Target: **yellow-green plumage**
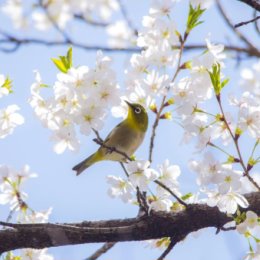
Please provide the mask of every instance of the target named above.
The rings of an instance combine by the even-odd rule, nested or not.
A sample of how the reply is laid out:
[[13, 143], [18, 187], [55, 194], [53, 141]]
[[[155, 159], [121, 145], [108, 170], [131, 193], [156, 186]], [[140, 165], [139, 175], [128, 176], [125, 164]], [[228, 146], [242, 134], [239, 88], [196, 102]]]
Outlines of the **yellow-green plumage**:
[[[130, 157], [136, 150], [141, 144], [144, 138], [147, 129], [148, 123], [148, 118], [146, 110], [139, 104], [134, 103], [134, 104], [127, 102], [129, 108], [127, 118], [115, 127], [110, 133], [107, 137], [104, 142], [105, 145], [112, 148], [116, 148], [116, 150], [126, 153]], [[74, 167], [73, 168], [78, 175], [90, 166], [97, 162], [104, 160], [121, 161], [119, 162], [125, 161], [126, 158], [122, 155], [116, 152], [116, 151], [111, 153], [107, 148], [101, 146], [97, 151], [91, 155], [86, 159]]]

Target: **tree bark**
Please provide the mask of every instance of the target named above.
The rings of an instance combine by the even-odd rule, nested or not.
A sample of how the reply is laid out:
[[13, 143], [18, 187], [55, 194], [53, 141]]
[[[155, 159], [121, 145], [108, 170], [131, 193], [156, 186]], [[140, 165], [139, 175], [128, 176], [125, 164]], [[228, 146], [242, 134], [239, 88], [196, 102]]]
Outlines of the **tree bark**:
[[[0, 253], [16, 249], [25, 248], [33, 248], [38, 249], [42, 248], [78, 244], [100, 242], [111, 242], [134, 241], [163, 238], [164, 237], [172, 237], [176, 243], [193, 231], [197, 231], [203, 228], [214, 227], [219, 230], [228, 222], [232, 219], [219, 211], [217, 207], [212, 207], [202, 204], [190, 204], [187, 209], [177, 213], [157, 212], [153, 212], [148, 216], [143, 216], [134, 218], [102, 221], [86, 221], [79, 223], [71, 223], [53, 224], [49, 223], [37, 224], [13, 224], [2, 222], [0, 224], [6, 227], [0, 231]], [[242, 210], [251, 210], [260, 215], [260, 192], [256, 192], [245, 195], [250, 205], [249, 208]]]

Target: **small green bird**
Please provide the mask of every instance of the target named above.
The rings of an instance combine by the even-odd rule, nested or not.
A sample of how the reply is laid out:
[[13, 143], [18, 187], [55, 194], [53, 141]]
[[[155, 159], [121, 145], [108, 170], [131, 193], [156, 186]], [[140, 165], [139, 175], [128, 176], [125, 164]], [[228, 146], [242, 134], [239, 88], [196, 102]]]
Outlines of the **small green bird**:
[[[104, 141], [104, 145], [108, 147], [114, 148], [118, 151], [123, 152], [130, 157], [136, 150], [141, 144], [144, 138], [148, 125], [148, 116], [146, 111], [144, 107], [136, 103], [132, 103], [125, 101], [128, 105], [128, 114], [125, 120], [120, 123], [112, 130]], [[107, 160], [117, 161], [122, 162], [126, 160], [124, 156], [115, 151], [112, 151], [102, 146], [97, 150], [97, 151], [81, 162], [72, 168], [76, 171], [76, 175], [78, 175], [86, 169], [95, 163], [100, 161]]]

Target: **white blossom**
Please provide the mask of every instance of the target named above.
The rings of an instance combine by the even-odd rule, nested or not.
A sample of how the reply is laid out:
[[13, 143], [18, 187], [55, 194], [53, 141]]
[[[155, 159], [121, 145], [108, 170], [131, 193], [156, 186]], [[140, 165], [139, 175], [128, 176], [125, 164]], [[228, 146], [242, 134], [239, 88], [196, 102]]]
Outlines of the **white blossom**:
[[259, 62], [252, 65], [252, 68], [246, 68], [241, 71], [241, 77], [240, 84], [242, 88], [250, 93], [254, 94], [257, 98], [260, 98], [260, 62]]
[[0, 109], [0, 139], [3, 138], [4, 138], [8, 135], [12, 134], [14, 130], [17, 126], [22, 124], [24, 123], [24, 119], [20, 114], [15, 111], [18, 111], [20, 108], [16, 105], [9, 105], [8, 107], [4, 109]]
[[47, 253], [47, 249], [31, 249], [27, 248], [29, 249], [22, 249], [21, 252], [21, 259], [26, 260], [52, 260], [54, 259], [52, 255], [48, 254]]
[[232, 192], [234, 191], [223, 194], [225, 195], [215, 192], [208, 192], [209, 199], [207, 200], [207, 204], [212, 207], [217, 206], [221, 212], [224, 212], [228, 214], [233, 214], [237, 211], [238, 207], [239, 206], [243, 208], [247, 208], [249, 206], [248, 202], [244, 196], [236, 192]]
[[130, 28], [129, 27], [125, 21], [118, 21], [113, 24], [110, 24], [106, 29], [107, 33], [109, 36], [108, 44], [112, 47], [120, 48], [124, 48], [130, 45], [134, 42], [134, 38], [135, 39], [133, 30]]
[[49, 98], [44, 98], [41, 94], [42, 86], [42, 80], [39, 73], [35, 72], [35, 82], [31, 87], [31, 95], [29, 102], [34, 109], [37, 116], [41, 121], [43, 125], [53, 131], [51, 139], [55, 142], [54, 149], [55, 153], [62, 153], [67, 149], [77, 151], [79, 147], [79, 141], [77, 135], [77, 126], [80, 130], [81, 134], [85, 135], [89, 135], [93, 129], [99, 130], [103, 128], [105, 118], [112, 106], [119, 104], [120, 101], [119, 94], [120, 96], [119, 87], [116, 81], [116, 76], [111, 67], [111, 59], [103, 54], [99, 51], [96, 58], [96, 65], [93, 69], [86, 66], [71, 67], [66, 73], [58, 73], [56, 82], [53, 87], [53, 95]]
[[123, 202], [128, 203], [126, 202], [130, 202], [133, 200], [134, 188], [132, 184], [127, 180], [125, 180], [119, 177], [111, 175], [107, 176], [107, 181], [111, 186], [108, 191], [109, 196], [113, 197], [117, 197], [121, 198]]
[[169, 212], [171, 209], [173, 203], [169, 198], [165, 197], [157, 197], [155, 198], [154, 198], [152, 202], [151, 202], [149, 206], [149, 210], [162, 211], [164, 211]]
[[149, 183], [152, 181], [153, 181], [158, 178], [159, 174], [153, 169], [149, 168], [150, 162], [148, 161], [132, 161], [134, 162], [129, 162], [127, 165], [127, 169], [130, 174], [129, 177], [129, 181], [134, 185], [132, 186], [137, 187], [142, 191], [146, 191]]
[[1, 8], [4, 13], [8, 16], [9, 16], [13, 23], [15, 29], [23, 29], [27, 27], [28, 25], [28, 21], [24, 13], [24, 8], [22, 4], [24, 2], [21, 0], [8, 0]]

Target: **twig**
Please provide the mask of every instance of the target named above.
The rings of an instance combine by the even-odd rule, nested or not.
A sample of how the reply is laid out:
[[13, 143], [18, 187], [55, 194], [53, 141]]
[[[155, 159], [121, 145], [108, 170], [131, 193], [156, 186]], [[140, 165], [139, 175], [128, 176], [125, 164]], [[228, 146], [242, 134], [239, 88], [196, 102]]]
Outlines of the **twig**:
[[[254, 26], [257, 33], [260, 34], [260, 30], [259, 25], [257, 21], [255, 21]], [[253, 15], [256, 19], [257, 15], [257, 10], [254, 10], [254, 13]]]
[[106, 243], [94, 253], [92, 255], [85, 259], [86, 260], [95, 260], [99, 258], [100, 256], [104, 254], [113, 247], [116, 243], [117, 242], [108, 242]]
[[81, 21], [85, 22], [90, 25], [93, 26], [102, 27], [106, 27], [110, 25], [111, 24], [99, 21], [91, 20], [86, 18], [79, 14], [75, 14], [74, 17], [75, 18]]
[[129, 29], [130, 27], [136, 36], [138, 35], [138, 31], [137, 30], [134, 26], [128, 15], [127, 11], [122, 1], [124, 0], [118, 0], [118, 3], [120, 7], [121, 12], [125, 20], [129, 27]]
[[256, 187], [258, 191], [260, 191], [260, 187], [259, 186], [255, 181], [249, 174], [247, 167], [246, 167], [243, 159], [242, 156], [238, 143], [238, 139], [233, 133], [230, 127], [228, 122], [227, 122], [222, 104], [221, 99], [220, 93], [219, 95], [216, 95], [216, 97], [221, 113], [222, 113], [223, 121], [224, 122], [231, 137], [233, 141], [238, 154], [239, 162], [242, 167], [244, 172], [244, 176], [246, 176], [252, 184]]
[[234, 227], [228, 227], [226, 228], [222, 226], [223, 227], [218, 227], [216, 231], [216, 235], [221, 231], [229, 231], [236, 230], [236, 229], [235, 225]]
[[188, 204], [187, 204], [174, 193], [171, 189], [161, 182], [157, 180], [154, 181], [154, 182], [170, 193], [180, 204], [186, 207], [188, 207]]
[[162, 254], [159, 258], [156, 259], [158, 260], [163, 260], [170, 252], [176, 244], [176, 241], [175, 243], [171, 237], [171, 240], [169, 246], [167, 248]]
[[126, 159], [130, 161], [132, 160], [130, 156], [129, 156], [124, 152], [119, 150], [115, 147], [107, 146], [103, 140], [100, 136], [98, 132], [97, 130], [96, 132], [96, 130], [92, 128], [92, 129], [96, 135], [98, 137], [92, 140], [101, 146], [107, 149], [109, 153], [115, 152], [121, 155]]
[[[166, 93], [163, 97], [160, 107], [157, 113], [156, 114], [156, 118], [153, 125], [152, 130], [152, 134], [150, 139], [149, 154], [149, 161], [152, 162], [152, 158], [154, 145], [154, 142], [156, 134], [156, 130], [159, 124], [160, 117], [165, 105], [166, 98], [168, 93]], [[184, 46], [188, 36], [188, 33], [184, 39], [181, 39], [180, 37], [180, 51], [177, 64], [177, 68], [174, 74], [171, 82], [174, 82], [178, 75], [180, 71], [181, 60], [184, 48]], [[169, 91], [169, 88], [168, 89]]]
[[256, 17], [250, 20], [243, 22], [238, 23], [233, 26], [236, 28], [246, 25], [250, 23], [255, 22], [259, 19], [260, 19], [260, 16], [256, 16]]
[[[123, 152], [120, 151], [113, 147], [106, 146], [101, 138], [99, 134], [96, 130], [92, 128], [97, 137], [98, 138], [94, 139], [95, 142], [106, 148], [111, 152], [115, 152], [120, 154], [124, 156], [124, 157], [130, 161], [132, 161], [132, 160], [128, 155]], [[139, 187], [136, 187], [137, 192], [136, 197], [137, 195], [137, 200], [141, 208], [147, 213], [148, 213], [148, 208], [149, 208], [146, 201], [146, 197], [141, 193]], [[129, 174], [124, 165], [121, 161], [120, 164], [123, 170], [127, 177], [129, 177]]]
[[127, 177], [129, 177], [129, 174], [124, 165], [121, 161], [120, 164], [123, 170]]
[[[0, 40], [0, 45], [13, 45], [9, 48], [0, 47], [0, 51], [7, 53], [11, 53], [17, 51], [20, 47], [31, 44], [49, 46], [62, 46], [71, 45], [76, 48], [82, 49], [86, 51], [93, 51], [102, 50], [108, 52], [120, 52], [133, 53], [137, 53], [143, 50], [139, 48], [117, 48], [99, 45], [88, 45], [77, 42], [71, 40], [71, 42], [65, 40], [63, 41], [59, 40], [59, 41], [54, 40], [50, 41], [42, 39], [27, 37], [29, 38], [19, 38], [7, 33], [0, 29], [0, 34], [6, 38]], [[256, 57], [260, 58], [260, 51], [256, 49], [241, 47], [233, 45], [225, 45], [225, 49], [229, 51], [246, 54], [246, 56], [251, 57]], [[184, 50], [188, 51], [197, 50], [202, 50], [206, 48], [205, 44], [191, 44], [184, 46]], [[175, 47], [180, 48], [180, 45]]]
[[[93, 128], [92, 129], [98, 138], [94, 139], [93, 140], [93, 141], [99, 144], [109, 150], [110, 153], [115, 152], [124, 156], [126, 160], [132, 161], [132, 160], [126, 153], [119, 150], [114, 147], [106, 146], [103, 140], [100, 136], [98, 132], [98, 131]], [[139, 187], [136, 187], [137, 193], [137, 200], [141, 208], [147, 213], [148, 213], [148, 208], [149, 208], [146, 201], [146, 197], [141, 193]], [[126, 169], [123, 163], [121, 161], [120, 164], [127, 177], [129, 177], [129, 174]]]
[[[142, 194], [140, 191], [139, 187], [136, 187], [136, 192], [137, 190], [136, 194], [137, 200], [139, 204], [141, 210], [143, 210], [147, 215], [148, 213], [149, 207], [147, 203], [145, 194]], [[120, 164], [123, 170], [127, 177], [128, 179], [129, 175], [129, 174], [127, 170], [122, 162], [120, 162]]]
[[237, 0], [244, 3], [250, 6], [255, 9], [255, 10], [260, 11], [260, 4], [259, 0]]
[[47, 17], [53, 25], [54, 28], [62, 35], [66, 42], [71, 43], [70, 37], [67, 34], [64, 30], [62, 30], [53, 18], [49, 13], [47, 9], [49, 4], [48, 2], [45, 6], [43, 3], [43, 0], [39, 0], [39, 5], [44, 11]]
[[159, 124], [160, 117], [163, 110], [166, 98], [166, 95], [165, 95], [162, 100], [161, 105], [157, 113], [156, 114], [156, 118], [153, 124], [152, 128], [152, 132], [150, 140], [149, 153], [149, 160], [151, 164], [152, 161], [153, 151], [155, 138], [156, 134], [156, 130]]
[[257, 49], [247, 38], [246, 36], [245, 36], [234, 27], [230, 19], [224, 9], [222, 5], [220, 0], [216, 0], [217, 7], [219, 11], [229, 28], [244, 42], [249, 48], [253, 49]]
[[183, 240], [186, 236], [185, 234], [175, 234], [174, 236], [170, 238], [170, 242], [171, 241], [168, 247], [167, 248], [157, 260], [164, 260], [165, 257], [170, 253], [173, 248], [179, 241]]

